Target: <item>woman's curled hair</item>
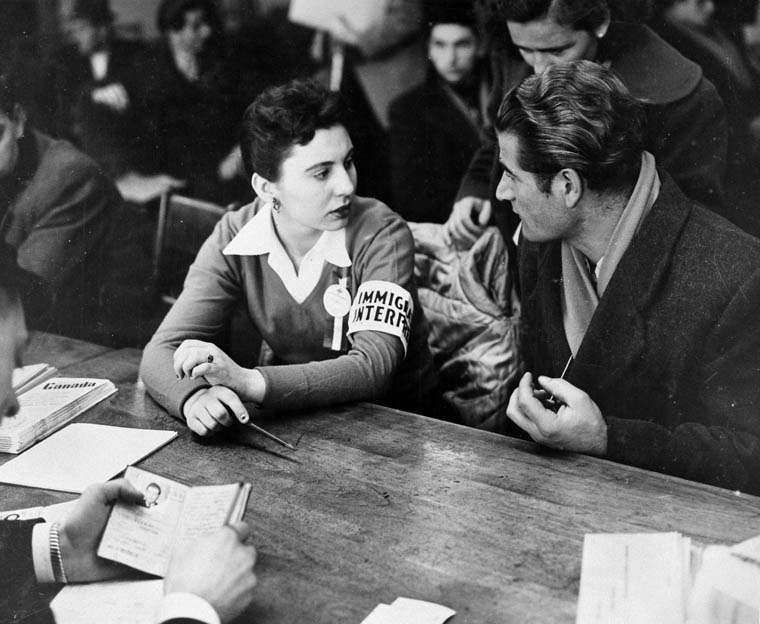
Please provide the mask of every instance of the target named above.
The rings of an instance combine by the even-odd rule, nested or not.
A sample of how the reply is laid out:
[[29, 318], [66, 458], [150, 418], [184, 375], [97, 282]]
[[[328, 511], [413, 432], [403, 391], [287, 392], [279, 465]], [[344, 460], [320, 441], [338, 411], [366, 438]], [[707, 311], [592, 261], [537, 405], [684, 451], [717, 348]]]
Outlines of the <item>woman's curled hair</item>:
[[271, 181], [277, 181], [281, 173], [281, 166], [293, 146], [307, 144], [312, 140], [317, 130], [330, 128], [343, 123], [339, 95], [314, 80], [294, 80], [285, 84], [268, 88], [259, 95], [244, 113], [240, 131], [240, 145], [246, 173], [250, 177], [254, 172]]

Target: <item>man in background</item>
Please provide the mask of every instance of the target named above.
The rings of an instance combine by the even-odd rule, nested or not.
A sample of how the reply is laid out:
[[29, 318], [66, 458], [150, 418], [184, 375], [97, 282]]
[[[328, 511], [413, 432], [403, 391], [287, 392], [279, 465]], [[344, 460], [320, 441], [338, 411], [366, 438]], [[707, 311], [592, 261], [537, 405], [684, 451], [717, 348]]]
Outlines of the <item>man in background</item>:
[[111, 177], [115, 178], [140, 165], [138, 151], [141, 130], [140, 123], [134, 104], [134, 94], [140, 80], [134, 64], [143, 48], [142, 44], [116, 37], [113, 32], [113, 15], [108, 0], [74, 0], [69, 14], [64, 16], [63, 29], [72, 43], [59, 51], [50, 71], [54, 92], [55, 124], [58, 136], [68, 138], [100, 164]]
[[113, 184], [93, 161], [65, 141], [57, 140], [32, 129], [10, 83], [0, 76], [0, 239], [16, 249], [20, 267], [38, 278], [50, 304], [27, 309], [33, 326], [71, 335], [84, 335], [94, 317], [108, 259], [113, 224], [121, 208], [121, 198]]
[[390, 146], [393, 199], [392, 208], [408, 221], [442, 223], [447, 220], [458, 191], [459, 183], [480, 143], [480, 128], [483, 123], [490, 85], [486, 65], [481, 55], [480, 42], [475, 11], [472, 2], [460, 2], [426, 6], [426, 17], [429, 25], [428, 44], [429, 69], [425, 82], [393, 101], [390, 107]]

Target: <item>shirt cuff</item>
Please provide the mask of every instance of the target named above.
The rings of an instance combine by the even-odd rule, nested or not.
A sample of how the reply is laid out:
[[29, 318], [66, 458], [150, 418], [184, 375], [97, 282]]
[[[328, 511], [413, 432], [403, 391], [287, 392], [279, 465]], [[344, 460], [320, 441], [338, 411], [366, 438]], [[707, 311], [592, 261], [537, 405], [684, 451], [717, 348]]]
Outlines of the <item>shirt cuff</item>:
[[39, 523], [33, 526], [32, 537], [32, 548], [33, 562], [36, 579], [38, 583], [54, 583], [56, 582], [52, 564], [50, 548], [50, 531], [51, 523]]
[[205, 600], [194, 594], [183, 592], [176, 592], [167, 594], [163, 597], [159, 605], [156, 623], [160, 624], [173, 619], [189, 618], [207, 624], [221, 624], [220, 618], [212, 606]]

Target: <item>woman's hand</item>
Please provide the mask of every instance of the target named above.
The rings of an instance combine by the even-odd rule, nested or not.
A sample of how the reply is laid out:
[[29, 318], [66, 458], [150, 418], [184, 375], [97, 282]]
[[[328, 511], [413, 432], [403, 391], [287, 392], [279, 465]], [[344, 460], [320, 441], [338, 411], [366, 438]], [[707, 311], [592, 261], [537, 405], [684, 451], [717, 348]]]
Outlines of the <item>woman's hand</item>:
[[211, 384], [215, 386], [224, 386], [232, 391], [244, 400], [259, 402], [263, 401], [265, 386], [263, 376], [257, 371], [245, 368], [240, 366], [218, 347], [212, 343], [196, 340], [185, 340], [174, 353], [173, 364], [174, 371], [178, 378], [188, 377], [192, 379], [203, 377]]
[[232, 426], [236, 419], [242, 423], [248, 423], [249, 415], [239, 397], [231, 389], [218, 385], [208, 388], [202, 388], [190, 396], [185, 402], [182, 410], [188, 426], [192, 431], [201, 436], [208, 436], [224, 428]]

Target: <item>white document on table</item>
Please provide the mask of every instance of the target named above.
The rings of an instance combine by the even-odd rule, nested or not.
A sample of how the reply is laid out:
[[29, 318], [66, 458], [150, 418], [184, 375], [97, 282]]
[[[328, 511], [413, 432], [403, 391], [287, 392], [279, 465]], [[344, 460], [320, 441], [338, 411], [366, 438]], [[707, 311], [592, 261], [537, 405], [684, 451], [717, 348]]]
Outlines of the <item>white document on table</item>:
[[442, 624], [457, 612], [447, 607], [431, 602], [399, 597], [391, 605], [379, 604], [360, 624]]
[[584, 541], [581, 577], [576, 624], [684, 624], [689, 583], [690, 556], [691, 542], [678, 533], [660, 533], [656, 534], [586, 534]]
[[90, 484], [106, 481], [118, 474], [128, 465], [138, 462], [177, 436], [177, 431], [150, 430], [83, 423], [75, 423], [64, 428], [0, 467], [0, 482], [18, 485], [76, 493], [81, 493]]
[[148, 580], [146, 581], [113, 581], [74, 585], [67, 585], [56, 596], [50, 605], [57, 624], [147, 624], [154, 624], [157, 607], [163, 595], [163, 580]]

